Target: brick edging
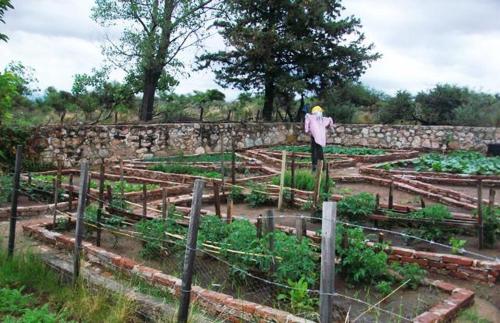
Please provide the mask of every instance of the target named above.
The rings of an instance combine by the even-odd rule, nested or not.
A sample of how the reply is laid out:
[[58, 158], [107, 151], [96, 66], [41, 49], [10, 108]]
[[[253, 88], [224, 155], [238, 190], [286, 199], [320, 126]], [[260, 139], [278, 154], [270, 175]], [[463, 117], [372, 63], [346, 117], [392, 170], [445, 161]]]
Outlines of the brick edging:
[[[312, 323], [313, 322], [296, 316], [291, 313], [260, 304], [239, 299], [226, 294], [205, 289], [198, 286], [192, 286], [192, 292], [191, 297], [194, 302], [206, 309], [209, 313], [216, 314], [224, 313], [229, 321], [252, 320], [257, 319], [264, 322]], [[88, 242], [83, 242], [82, 245], [85, 257], [91, 262], [120, 270], [129, 275], [136, 275], [152, 284], [165, 288], [174, 296], [180, 297], [181, 285], [181, 280], [173, 276], [165, 274], [160, 271], [150, 267], [144, 266], [127, 257], [123, 257], [99, 247], [95, 246]], [[51, 231], [45, 228], [49, 223], [43, 223], [32, 225], [23, 225], [23, 231], [31, 236], [60, 248], [68, 250], [72, 250], [75, 239], [60, 233]]]

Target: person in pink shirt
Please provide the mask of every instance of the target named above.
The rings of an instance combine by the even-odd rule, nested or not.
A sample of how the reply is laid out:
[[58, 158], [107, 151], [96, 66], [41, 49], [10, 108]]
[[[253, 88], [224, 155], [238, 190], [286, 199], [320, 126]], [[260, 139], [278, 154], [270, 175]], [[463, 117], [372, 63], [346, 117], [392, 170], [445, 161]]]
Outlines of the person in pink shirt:
[[312, 167], [312, 171], [316, 171], [318, 160], [324, 160], [323, 147], [326, 146], [327, 128], [333, 129], [334, 122], [332, 118], [328, 117], [323, 117], [323, 110], [320, 106], [316, 106], [312, 108], [310, 115], [309, 112], [305, 117], [305, 133], [311, 135], [311, 147]]

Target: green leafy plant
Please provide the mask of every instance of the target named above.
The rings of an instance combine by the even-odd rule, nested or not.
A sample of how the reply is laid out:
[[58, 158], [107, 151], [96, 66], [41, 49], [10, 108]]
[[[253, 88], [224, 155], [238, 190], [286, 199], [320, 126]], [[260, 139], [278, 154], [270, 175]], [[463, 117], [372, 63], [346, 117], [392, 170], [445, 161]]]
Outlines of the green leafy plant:
[[[295, 170], [295, 188], [301, 190], [310, 191], [314, 191], [315, 179], [315, 175], [308, 170], [300, 169]], [[291, 187], [291, 171], [285, 171], [285, 176], [284, 187]], [[280, 185], [280, 176], [272, 177], [272, 185]], [[328, 187], [331, 189], [335, 186], [335, 182], [331, 179], [329, 179], [329, 183]], [[324, 178], [322, 181], [321, 190], [324, 191]]]
[[346, 217], [351, 221], [358, 221], [363, 219], [370, 215], [375, 211], [376, 205], [376, 199], [374, 195], [366, 192], [361, 193], [345, 197], [337, 203], [338, 214], [341, 216]]
[[33, 297], [30, 295], [23, 295], [22, 291], [25, 289], [22, 287], [18, 289], [0, 288], [0, 313], [7, 314], [20, 314], [28, 307], [33, 303]]
[[478, 152], [468, 151], [457, 151], [446, 155], [442, 154], [433, 153], [422, 156], [414, 163], [414, 166], [417, 171], [427, 171], [444, 172], [465, 174], [496, 175], [500, 174], [500, 157], [487, 157]]
[[[146, 158], [145, 161], [155, 162], [158, 161], [168, 162], [175, 163], [189, 163], [193, 162], [214, 163], [221, 162], [221, 158], [222, 159], [227, 162], [232, 161], [232, 153], [224, 153], [223, 155], [219, 153], [213, 154], [189, 155], [186, 156], [181, 154], [176, 156], [162, 157], [154, 157]], [[236, 156], [236, 161], [240, 161], [240, 157]]]
[[486, 246], [491, 248], [494, 247], [497, 240], [500, 235], [500, 208], [496, 207], [483, 206], [483, 224], [484, 232], [483, 230], [484, 239], [484, 243]]
[[[362, 147], [354, 147], [332, 146], [325, 146], [324, 149], [324, 153], [331, 154], [357, 155], [381, 155], [385, 153], [383, 149], [378, 149]], [[310, 146], [276, 146], [271, 149], [280, 151], [285, 150], [289, 152], [305, 153], [310, 152]]]
[[223, 178], [220, 172], [208, 170], [203, 168], [186, 165], [176, 164], [160, 164], [158, 165], [154, 165], [147, 168], [154, 171], [158, 171], [166, 173], [183, 174], [205, 177], [210, 178]]
[[[113, 192], [122, 192], [122, 187], [124, 193], [135, 192], [139, 192], [143, 190], [143, 184], [139, 183], [130, 183], [126, 181], [119, 181], [113, 181], [105, 180], [104, 185], [107, 186], [111, 186]], [[149, 191], [159, 189], [161, 185], [155, 184], [146, 184], [146, 189]], [[99, 189], [99, 181], [90, 181], [89, 184], [90, 188], [95, 189]]]
[[393, 289], [392, 287], [392, 283], [389, 281], [381, 281], [375, 285], [376, 290], [380, 293], [385, 296], [391, 293]]
[[412, 289], [417, 289], [426, 275], [426, 271], [418, 265], [413, 263], [409, 263], [402, 265], [394, 261], [391, 265], [391, 269], [393, 270], [403, 277], [403, 281], [409, 280], [407, 286]]
[[318, 302], [317, 298], [311, 296], [308, 291], [308, 285], [307, 281], [303, 276], [297, 281], [295, 282], [289, 279], [287, 283], [290, 288], [288, 294], [279, 294], [277, 298], [279, 300], [284, 300], [289, 301], [292, 309], [296, 313], [303, 313], [310, 312], [314, 311], [316, 306]]
[[242, 192], [242, 187], [236, 186], [232, 186], [231, 189], [231, 195], [233, 202], [237, 203], [242, 202], [245, 200], [245, 196], [244, 195]]
[[444, 242], [448, 241], [450, 235], [453, 231], [453, 229], [446, 228], [443, 224], [446, 219], [453, 219], [452, 214], [446, 206], [439, 204], [434, 204], [408, 214], [408, 217], [417, 220], [422, 220], [404, 231], [409, 235], [419, 237], [423, 239], [440, 242]]
[[461, 251], [467, 242], [466, 240], [456, 239], [458, 238], [452, 237], [451, 237], [449, 241], [449, 242], [452, 247], [452, 249], [451, 249], [453, 254], [457, 254], [462, 253]]
[[245, 197], [245, 202], [249, 204], [252, 207], [256, 207], [269, 204], [272, 200], [268, 195], [266, 188], [263, 184], [259, 183], [249, 183], [249, 186], [251, 190], [249, 194]]

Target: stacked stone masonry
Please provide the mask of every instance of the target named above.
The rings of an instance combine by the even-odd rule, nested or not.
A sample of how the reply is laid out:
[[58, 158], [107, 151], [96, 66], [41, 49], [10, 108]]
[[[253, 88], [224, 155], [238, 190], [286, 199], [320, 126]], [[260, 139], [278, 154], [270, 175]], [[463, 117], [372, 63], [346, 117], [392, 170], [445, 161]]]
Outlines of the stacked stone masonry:
[[[74, 165], [83, 157], [94, 160], [104, 157], [114, 159], [125, 158], [129, 159], [176, 154], [180, 152], [186, 153], [207, 153], [220, 151], [221, 140], [226, 150], [230, 148], [233, 140], [238, 149], [270, 145], [300, 142], [308, 143], [309, 139], [303, 132], [303, 124], [295, 123], [225, 123], [221, 124], [203, 123], [178, 123], [172, 124], [120, 125], [97, 125], [47, 126], [35, 130], [28, 144], [32, 151], [36, 152], [46, 161], [52, 161], [58, 158], [64, 159], [67, 166]], [[439, 126], [336, 124], [331, 139], [331, 143], [349, 146], [361, 146], [400, 149], [468, 149], [485, 151], [488, 144], [500, 142], [500, 128]]]

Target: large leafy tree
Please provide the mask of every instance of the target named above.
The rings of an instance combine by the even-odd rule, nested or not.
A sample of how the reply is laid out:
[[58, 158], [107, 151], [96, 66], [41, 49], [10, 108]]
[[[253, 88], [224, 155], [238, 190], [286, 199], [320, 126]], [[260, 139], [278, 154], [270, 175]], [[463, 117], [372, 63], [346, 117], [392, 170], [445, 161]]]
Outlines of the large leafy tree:
[[448, 124], [452, 123], [454, 111], [457, 107], [468, 103], [470, 96], [470, 91], [466, 88], [448, 84], [438, 84], [436, 87], [427, 92], [419, 92], [415, 98], [416, 106], [414, 117], [414, 119], [425, 125]]
[[212, 10], [213, 0], [96, 0], [92, 16], [100, 24], [107, 27], [119, 27], [123, 28], [122, 36], [117, 44], [110, 40], [105, 48], [106, 55], [115, 65], [127, 71], [129, 83], [134, 85], [137, 92], [143, 92], [143, 97], [139, 116], [142, 121], [150, 121], [153, 116], [155, 93], [159, 90], [166, 90], [177, 83], [172, 75], [183, 66], [178, 57], [183, 50], [198, 43], [204, 36], [203, 32], [208, 13]]
[[200, 56], [200, 68], [213, 67], [218, 83], [224, 86], [232, 86], [246, 91], [251, 90], [264, 91], [263, 118], [268, 121], [272, 119], [274, 100], [279, 95], [287, 99], [298, 93], [304, 94], [310, 92], [320, 95], [325, 91], [347, 80], [355, 80], [361, 76], [370, 62], [378, 58], [378, 54], [372, 53], [373, 45], [364, 45], [364, 35], [360, 31], [360, 20], [352, 16], [346, 17], [341, 16], [343, 8], [340, 0], [279, 0], [271, 1], [229, 0], [224, 2], [224, 9], [216, 23], [227, 44], [228, 49]]
[[[3, 18], [5, 13], [8, 9], [12, 9], [14, 8], [12, 5], [10, 0], [0, 0], [0, 23], [5, 23], [4, 18]], [[5, 43], [8, 39], [7, 35], [0, 33], [0, 41], [5, 41]]]

